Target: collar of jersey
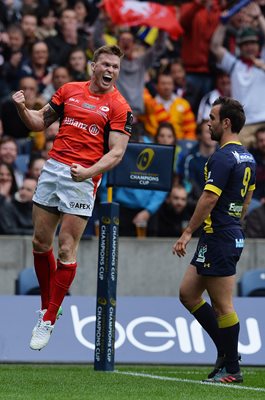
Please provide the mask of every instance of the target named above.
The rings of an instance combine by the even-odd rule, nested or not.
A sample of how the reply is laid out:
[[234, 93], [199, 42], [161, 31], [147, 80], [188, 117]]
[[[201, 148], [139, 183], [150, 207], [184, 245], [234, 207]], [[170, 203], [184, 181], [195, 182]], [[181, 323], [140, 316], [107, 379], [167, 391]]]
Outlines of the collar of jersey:
[[229, 144], [236, 144], [241, 145], [243, 144], [239, 141], [230, 141], [226, 143], [219, 148], [222, 148]]

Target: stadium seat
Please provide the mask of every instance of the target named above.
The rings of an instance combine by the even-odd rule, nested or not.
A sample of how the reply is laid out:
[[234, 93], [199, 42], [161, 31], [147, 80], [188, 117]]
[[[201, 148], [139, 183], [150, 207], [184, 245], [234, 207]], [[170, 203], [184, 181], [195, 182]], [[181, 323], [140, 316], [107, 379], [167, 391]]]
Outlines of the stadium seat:
[[178, 140], [177, 144], [181, 147], [182, 151], [186, 154], [187, 153], [197, 144], [198, 144], [198, 142], [197, 140], [181, 139], [183, 140]]
[[29, 267], [20, 271], [15, 283], [15, 294], [18, 295], [39, 295], [40, 291], [38, 282], [37, 277], [35, 273], [35, 269], [33, 267]]
[[265, 268], [260, 268], [256, 269], [250, 270], [244, 273], [238, 283], [238, 296], [243, 297], [265, 297]]

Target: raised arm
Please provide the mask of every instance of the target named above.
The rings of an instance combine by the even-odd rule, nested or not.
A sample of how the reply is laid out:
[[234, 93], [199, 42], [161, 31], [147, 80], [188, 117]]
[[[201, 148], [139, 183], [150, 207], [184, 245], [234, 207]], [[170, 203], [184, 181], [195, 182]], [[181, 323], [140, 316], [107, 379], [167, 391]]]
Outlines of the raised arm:
[[106, 43], [103, 36], [105, 27], [107, 22], [107, 16], [103, 9], [102, 9], [99, 14], [94, 24], [93, 41], [94, 47], [97, 48], [102, 47], [100, 46], [106, 45]]
[[104, 155], [99, 161], [89, 168], [85, 168], [79, 165], [80, 164], [73, 163], [71, 167], [71, 174], [74, 181], [82, 181], [86, 179], [91, 178], [98, 175], [103, 173], [115, 167], [122, 159], [126, 149], [129, 139], [129, 135], [114, 131], [111, 131], [109, 137], [109, 152]]
[[223, 45], [226, 29], [226, 27], [224, 24], [220, 23], [217, 27], [212, 37], [211, 42], [210, 49], [212, 52], [216, 57], [218, 62], [220, 62], [223, 58], [226, 50], [224, 46]]
[[206, 0], [194, 0], [191, 2], [183, 3], [180, 8], [180, 23], [186, 32], [190, 30], [192, 28], [193, 20], [198, 11], [202, 9], [204, 7], [205, 1]]
[[153, 62], [161, 57], [163, 53], [165, 50], [167, 35], [165, 31], [161, 30], [159, 30], [157, 39], [156, 40], [153, 46], [150, 46], [149, 48], [141, 58], [144, 65], [146, 69], [147, 69], [152, 66]]
[[19, 115], [21, 119], [27, 127], [31, 130], [37, 131], [41, 131], [49, 126], [58, 119], [58, 115], [52, 108], [48, 103], [42, 109], [38, 110], [31, 110], [27, 108], [25, 102], [25, 98], [23, 90], [19, 90], [12, 97], [14, 103], [17, 109]]

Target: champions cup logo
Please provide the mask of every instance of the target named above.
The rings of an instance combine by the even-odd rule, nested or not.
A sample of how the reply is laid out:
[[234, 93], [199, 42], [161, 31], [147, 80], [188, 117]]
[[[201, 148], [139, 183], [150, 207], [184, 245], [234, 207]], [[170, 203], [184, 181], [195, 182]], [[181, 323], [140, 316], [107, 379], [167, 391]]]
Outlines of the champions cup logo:
[[119, 224], [119, 218], [118, 217], [114, 217], [113, 219], [113, 223], [118, 226]]
[[99, 297], [98, 300], [98, 304], [102, 305], [106, 305], [107, 304], [107, 300], [105, 298], [101, 297]]
[[103, 216], [101, 219], [102, 223], [107, 225], [111, 223], [111, 219], [109, 217]]
[[110, 298], [110, 303], [114, 308], [116, 305], [116, 300], [114, 298]]
[[146, 148], [140, 153], [137, 159], [136, 165], [139, 170], [141, 171], [145, 171], [151, 164], [153, 160], [155, 153], [151, 148]]

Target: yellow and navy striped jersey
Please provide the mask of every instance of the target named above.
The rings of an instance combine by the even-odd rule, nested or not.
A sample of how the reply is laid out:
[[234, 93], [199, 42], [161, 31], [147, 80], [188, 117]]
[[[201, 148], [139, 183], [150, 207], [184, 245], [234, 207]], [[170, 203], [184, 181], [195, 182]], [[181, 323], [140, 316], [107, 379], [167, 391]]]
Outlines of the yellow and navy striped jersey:
[[211, 213], [204, 222], [204, 230], [208, 233], [212, 233], [218, 230], [237, 228], [241, 226], [240, 218], [242, 213], [243, 205], [247, 192], [255, 190], [256, 168], [256, 163], [253, 157], [240, 142], [229, 142], [217, 149], [213, 155], [209, 159], [205, 165], [205, 185], [204, 190], [208, 190], [217, 194], [219, 198], [214, 208]]

